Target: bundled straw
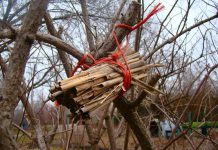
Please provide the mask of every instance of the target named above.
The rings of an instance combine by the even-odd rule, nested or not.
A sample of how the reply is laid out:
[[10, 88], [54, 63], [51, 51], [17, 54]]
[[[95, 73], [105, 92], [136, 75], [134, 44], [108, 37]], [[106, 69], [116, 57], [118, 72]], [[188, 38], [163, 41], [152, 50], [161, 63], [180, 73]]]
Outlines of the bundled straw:
[[[119, 68], [116, 67], [116, 66], [105, 63], [106, 64], [99, 64], [77, 74], [69, 78], [63, 80], [54, 85], [50, 90], [50, 94], [49, 98], [53, 101], [58, 101], [58, 103], [65, 106], [70, 109], [74, 117], [81, 117], [85, 118], [90, 117], [94, 115], [96, 111], [115, 100], [119, 95], [121, 95], [123, 90], [125, 90], [123, 87], [123, 75]], [[149, 69], [153, 67], [158, 67], [163, 66], [156, 64], [150, 65], [146, 65], [145, 60], [144, 62], [139, 53], [132, 50], [128, 50], [125, 55], [132, 75], [132, 79], [131, 84], [135, 84], [141, 87], [147, 91], [154, 91], [155, 89], [147, 85], [140, 80], [146, 77]], [[122, 58], [120, 61], [123, 62]]]
[[[70, 109], [74, 117], [74, 121], [78, 119], [78, 117], [88, 118], [92, 116], [96, 110], [97, 110], [112, 102], [114, 100], [130, 87], [131, 84], [135, 84], [142, 88], [148, 92], [154, 91], [161, 92], [150, 86], [146, 84], [140, 80], [146, 77], [149, 69], [153, 67], [158, 67], [163, 65], [152, 64], [154, 65], [146, 65], [145, 61], [141, 58], [139, 53], [131, 50], [127, 51], [128, 43], [128, 34], [126, 37], [126, 45], [122, 51], [122, 49], [115, 31], [112, 32], [118, 48], [118, 51], [112, 55], [109, 59], [102, 59], [97, 61], [98, 63], [95, 62], [94, 58], [89, 57], [94, 60], [94, 66], [90, 67], [89, 69], [71, 77], [61, 81], [54, 85], [50, 90], [50, 94], [49, 99], [56, 101], [60, 104], [65, 106]], [[135, 30], [143, 24], [152, 16], [156, 13], [164, 8], [160, 2], [143, 20], [133, 27], [125, 24], [117, 24], [114, 28], [123, 28], [127, 29], [131, 32]], [[81, 67], [79, 62], [71, 74], [74, 74], [78, 67]], [[82, 63], [85, 57], [79, 61]]]

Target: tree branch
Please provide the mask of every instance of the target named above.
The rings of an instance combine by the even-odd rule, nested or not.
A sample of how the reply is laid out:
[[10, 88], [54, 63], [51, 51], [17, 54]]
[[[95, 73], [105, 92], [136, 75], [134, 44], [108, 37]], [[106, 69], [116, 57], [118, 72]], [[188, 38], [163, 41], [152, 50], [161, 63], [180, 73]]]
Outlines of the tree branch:
[[[35, 38], [40, 42], [44, 42], [52, 45], [59, 49], [60, 49], [73, 56], [77, 59], [80, 60], [83, 56], [83, 54], [78, 50], [74, 47], [68, 44], [62, 40], [58, 38], [48, 34], [44, 34], [44, 33], [39, 32], [37, 33]], [[19, 31], [20, 30], [16, 30], [16, 31], [14, 34], [12, 30], [8, 29], [4, 29], [0, 31], [0, 39], [8, 38], [9, 39], [14, 39], [17, 35]]]
[[[97, 53], [92, 53], [93, 55], [96, 59], [107, 56], [109, 51], [110, 52], [111, 52], [115, 50], [117, 46], [114, 37], [113, 39], [113, 34], [111, 33], [108, 39], [101, 44], [102, 46], [95, 52]], [[139, 13], [137, 12], [140, 10], [140, 6], [141, 6], [138, 2], [134, 1], [133, 0], [128, 9], [128, 10], [124, 16], [122, 17], [121, 22], [121, 23], [132, 26], [134, 25], [137, 17], [134, 15]], [[116, 27], [115, 32], [120, 43], [126, 36], [126, 35], [130, 33], [130, 30], [122, 28], [117, 28]]]
[[[140, 104], [148, 94], [148, 93], [143, 90], [136, 100], [132, 102], [131, 102], [128, 104], [130, 108], [133, 108], [139, 106]], [[155, 86], [156, 82], [157, 83], [161, 76], [159, 75], [161, 74], [155, 74], [155, 75], [151, 77], [152, 78], [148, 81], [148, 85], [153, 86], [151, 87]]]
[[[70, 62], [65, 52], [63, 51], [61, 50], [63, 49], [57, 48], [60, 59], [63, 64], [65, 72], [69, 78], [72, 70], [72, 66], [71, 68]], [[51, 34], [52, 35], [60, 39], [61, 39], [61, 36], [60, 35], [56, 30], [52, 22], [52, 20], [50, 14], [47, 12], [44, 17], [47, 27], [48, 30]]]
[[91, 26], [89, 18], [89, 13], [87, 7], [86, 0], [80, 0], [80, 2], [82, 10], [83, 18], [86, 30], [86, 35], [89, 46], [90, 51], [91, 51], [95, 50], [94, 39], [92, 35]]
[[149, 58], [160, 49], [164, 47], [164, 46], [173, 42], [179, 37], [186, 33], [187, 32], [188, 32], [197, 27], [214, 19], [218, 18], [218, 14], [215, 15], [210, 17], [204, 20], [200, 21], [192, 26], [182, 31], [176, 35], [170, 38], [164, 42], [160, 45], [158, 46], [150, 52], [149, 53], [149, 54], [144, 57], [144, 60], [147, 60]]

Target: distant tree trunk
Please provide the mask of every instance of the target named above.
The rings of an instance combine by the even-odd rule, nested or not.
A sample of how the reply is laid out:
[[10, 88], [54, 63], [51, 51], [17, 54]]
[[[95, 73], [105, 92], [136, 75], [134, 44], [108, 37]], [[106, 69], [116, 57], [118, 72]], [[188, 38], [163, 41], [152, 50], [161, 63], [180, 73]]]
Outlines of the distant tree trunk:
[[89, 46], [90, 51], [91, 51], [95, 50], [94, 39], [92, 35], [91, 26], [89, 18], [88, 14], [89, 16], [89, 13], [87, 7], [86, 0], [80, 0], [80, 2], [82, 10], [83, 18], [85, 26], [86, 31], [86, 35]]
[[110, 144], [110, 150], [116, 150], [116, 141], [114, 133], [114, 129], [113, 124], [111, 119], [111, 115], [109, 114], [108, 114], [105, 119], [105, 121], [107, 129], [108, 136]]
[[[18, 102], [19, 87], [21, 86], [27, 60], [28, 60], [30, 49], [35, 38], [35, 35], [41, 22], [43, 16], [47, 7], [49, 0], [32, 0], [29, 10], [23, 22], [23, 26], [18, 34], [16, 39], [14, 48], [9, 59], [9, 63], [7, 73], [6, 71], [5, 77], [0, 95], [0, 113], [1, 111], [0, 118], [1, 122], [0, 123], [0, 149], [5, 150], [11, 150], [18, 149], [18, 145], [16, 143], [10, 130], [10, 125], [14, 110]], [[46, 147], [40, 147], [40, 149], [46, 149]]]
[[[37, 118], [26, 96], [27, 95], [24, 95], [20, 97], [20, 98], [22, 102], [25, 107], [26, 113], [27, 113], [33, 127], [35, 129], [36, 137], [37, 142], [40, 149], [47, 149], [46, 143], [44, 138], [43, 135], [43, 131], [41, 127], [40, 121]], [[24, 87], [23, 89], [25, 89]], [[22, 93], [24, 93], [23, 91]]]

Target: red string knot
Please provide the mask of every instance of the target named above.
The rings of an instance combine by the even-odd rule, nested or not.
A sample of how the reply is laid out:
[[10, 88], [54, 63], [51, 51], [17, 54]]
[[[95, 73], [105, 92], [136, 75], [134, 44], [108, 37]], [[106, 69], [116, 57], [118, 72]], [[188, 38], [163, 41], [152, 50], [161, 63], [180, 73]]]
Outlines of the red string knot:
[[119, 57], [123, 54], [119, 51], [115, 53], [113, 53], [112, 52], [111, 57], [113, 60], [117, 60], [121, 58]]

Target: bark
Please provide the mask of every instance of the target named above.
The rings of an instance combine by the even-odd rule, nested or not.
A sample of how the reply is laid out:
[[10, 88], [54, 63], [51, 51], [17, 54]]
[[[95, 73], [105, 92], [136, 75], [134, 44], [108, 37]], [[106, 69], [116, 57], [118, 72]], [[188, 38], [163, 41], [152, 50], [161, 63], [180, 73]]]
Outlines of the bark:
[[1, 112], [0, 117], [1, 122], [0, 123], [0, 149], [6, 149], [8, 150], [13, 149], [18, 149], [18, 147], [11, 133], [9, 128], [10, 128], [11, 121], [13, 114], [13, 112], [18, 102], [17, 98], [19, 93], [19, 88], [21, 85], [22, 80], [25, 69], [26, 63], [28, 59], [29, 53], [37, 31], [48, 4], [48, 0], [33, 0], [31, 3], [29, 10], [23, 22], [23, 25], [16, 39], [14, 49], [11, 54], [9, 61], [8, 69], [6, 73], [1, 92], [0, 101], [1, 108], [0, 109]]
[[[63, 64], [65, 72], [68, 78], [69, 77], [70, 77], [72, 69], [71, 65], [66, 53], [59, 48], [57, 48], [59, 56], [60, 59]], [[60, 39], [61, 39], [61, 36], [55, 28], [52, 22], [52, 19], [49, 13], [47, 12], [44, 17], [47, 27], [48, 30], [51, 34], [52, 35]], [[66, 122], [65, 118], [66, 114], [65, 107], [60, 106], [60, 111], [61, 109], [60, 114], [61, 114], [60, 117], [61, 122], [60, 120], [61, 124], [62, 122], [62, 127], [63, 131], [66, 130]], [[64, 140], [63, 147], [65, 150], [65, 146], [66, 146], [70, 143], [66, 144], [68, 137], [67, 131], [62, 137]], [[54, 138], [55, 134], [53, 134], [49, 139], [49, 143], [51, 143]], [[53, 131], [54, 132], [56, 132], [58, 124], [54, 126]]]
[[[122, 17], [121, 22], [121, 23], [132, 26], [134, 25], [137, 18], [135, 14], [138, 14], [139, 9], [140, 11], [140, 6], [141, 6], [138, 2], [134, 1], [133, 0], [128, 9], [128, 10], [124, 16]], [[106, 56], [110, 53], [107, 52], [111, 52], [115, 50], [117, 46], [114, 38], [113, 37], [112, 32], [107, 40], [106, 38], [106, 42], [105, 40], [102, 45], [103, 45], [94, 55], [94, 57], [98, 59], [99, 58]], [[117, 28], [116, 27], [115, 32], [120, 43], [126, 36], [126, 35], [130, 33], [130, 30], [123, 28]]]
[[95, 133], [96, 139], [98, 142], [99, 142], [101, 134], [101, 129], [102, 129], [105, 118], [109, 112], [108, 112], [110, 105], [109, 103], [106, 107], [105, 105], [105, 109], [102, 116], [101, 117], [98, 123], [97, 129]]
[[[139, 51], [141, 38], [142, 26], [140, 26], [136, 31], [135, 41], [134, 46], [135, 51]], [[142, 7], [138, 13], [138, 22], [140, 22], [143, 18], [143, 14], [140, 13], [143, 12], [144, 8], [142, 5]], [[138, 1], [141, 5], [141, 0], [139, 0]]]
[[95, 140], [92, 128], [90, 122], [90, 120], [88, 120], [85, 122], [85, 126], [89, 141], [89, 142], [91, 145], [92, 150], [98, 150], [99, 148], [98, 149], [98, 144], [97, 140]]
[[[131, 103], [128, 104], [130, 109], [132, 109], [140, 105], [141, 103], [148, 94], [148, 93], [143, 90], [139, 95], [136, 100], [131, 102]], [[149, 85], [153, 87], [154, 87], [160, 78], [161, 77], [160, 74], [156, 74], [152, 76], [149, 80], [148, 85]]]
[[112, 117], [108, 114], [105, 119], [106, 127], [107, 127], [107, 131], [109, 139], [110, 145], [110, 150], [116, 150], [116, 142], [114, 133], [114, 129], [113, 124], [111, 118]]
[[0, 53], [0, 65], [2, 72], [3, 78], [5, 78], [6, 67], [6, 63], [5, 65], [4, 61]]
[[112, 19], [112, 23], [110, 24], [109, 31], [106, 35], [106, 38], [104, 39], [108, 39], [115, 26], [115, 24], [119, 18], [121, 12], [123, 8], [127, 1], [128, 0], [123, 0], [121, 1], [119, 6], [120, 6], [118, 10], [116, 11], [115, 15]]
[[139, 116], [136, 110], [134, 109], [129, 109], [127, 103], [128, 103], [126, 99], [123, 97], [119, 97], [121, 98], [117, 99], [114, 101], [115, 105], [119, 110], [119, 111], [126, 120], [131, 129], [137, 138], [138, 141], [142, 149], [143, 150], [149, 150], [153, 149], [152, 146], [151, 142], [143, 122], [142, 121]]
[[78, 50], [74, 47], [68, 44], [62, 40], [58, 38], [48, 34], [38, 33], [36, 36], [36, 40], [46, 42], [44, 43], [48, 43], [54, 46], [58, 49], [60, 49], [75, 57], [76, 59], [80, 60], [83, 56], [83, 54]]
[[121, 136], [122, 131], [123, 129], [123, 125], [125, 122], [125, 120], [123, 116], [122, 118], [119, 122], [119, 124], [116, 130], [116, 135], [115, 136], [116, 138]]
[[[57, 47], [58, 52], [59, 56], [60, 59], [63, 64], [64, 68], [65, 71], [68, 77], [70, 76], [72, 69], [71, 64], [70, 66], [70, 62], [65, 52], [61, 49]], [[52, 22], [52, 19], [49, 13], [47, 12], [44, 17], [47, 27], [48, 30], [51, 34], [52, 35], [60, 39], [61, 39], [61, 36], [57, 31], [54, 26]]]
[[[146, 149], [153, 149], [152, 146], [152, 144], [149, 137], [143, 122], [141, 120], [136, 110], [136, 107], [140, 105], [140, 104], [147, 95], [147, 93], [143, 91], [136, 100], [132, 102], [128, 101], [125, 97], [122, 96], [118, 99], [114, 101], [115, 105], [119, 110], [120, 112], [124, 117], [128, 123], [129, 126], [134, 133], [138, 140], [143, 150]], [[149, 85], [153, 86], [157, 83], [160, 78], [160, 76], [161, 75], [157, 74], [150, 78], [150, 79], [148, 83]]]
[[[82, 13], [76, 12], [69, 12], [71, 13], [67, 13], [59, 16], [54, 17], [53, 20], [63, 20], [61, 19], [66, 20], [73, 18], [71, 19], [73, 19], [77, 17], [78, 16], [82, 16]], [[89, 14], [89, 17], [95, 18], [99, 18], [109, 20], [113, 18], [109, 16], [98, 15], [96, 14]]]
[[14, 123], [11, 124], [18, 129], [20, 131], [26, 135], [29, 139], [34, 141], [34, 140], [31, 135], [30, 133], [29, 133], [21, 127], [18, 125]]

